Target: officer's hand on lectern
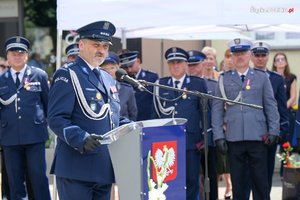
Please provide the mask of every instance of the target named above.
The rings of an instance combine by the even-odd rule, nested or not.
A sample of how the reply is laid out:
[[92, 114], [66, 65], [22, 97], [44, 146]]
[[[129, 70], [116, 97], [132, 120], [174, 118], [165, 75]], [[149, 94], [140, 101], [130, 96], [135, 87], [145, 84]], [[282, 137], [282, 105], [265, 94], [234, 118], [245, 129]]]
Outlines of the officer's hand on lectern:
[[103, 139], [102, 136], [94, 134], [91, 134], [85, 139], [84, 144], [84, 151], [92, 151], [96, 149], [97, 147], [101, 145], [102, 144], [98, 141], [102, 139]]
[[271, 146], [277, 143], [279, 138], [278, 136], [270, 134], [266, 135], [266, 136], [264, 141], [266, 145]]
[[228, 150], [227, 143], [225, 139], [220, 139], [215, 141], [217, 149], [220, 153], [224, 155], [226, 154]]

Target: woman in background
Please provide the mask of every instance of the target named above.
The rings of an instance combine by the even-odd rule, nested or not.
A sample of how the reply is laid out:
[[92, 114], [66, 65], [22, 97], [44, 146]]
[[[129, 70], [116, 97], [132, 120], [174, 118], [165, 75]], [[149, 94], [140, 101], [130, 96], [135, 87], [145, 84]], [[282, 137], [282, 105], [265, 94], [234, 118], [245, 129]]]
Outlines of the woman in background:
[[286, 86], [287, 106], [288, 110], [289, 110], [290, 124], [289, 139], [291, 143], [291, 139], [293, 136], [294, 128], [295, 114], [295, 110], [293, 110], [293, 106], [296, 104], [297, 94], [297, 78], [295, 74], [291, 73], [286, 54], [281, 52], [276, 54], [275, 55], [273, 61], [272, 71], [275, 71], [282, 75], [284, 78]]
[[[278, 52], [280, 53], [276, 53], [273, 59], [272, 71], [276, 71], [284, 77], [286, 88], [287, 103], [287, 107], [289, 111], [289, 131], [286, 135], [288, 137], [283, 139], [286, 140], [290, 142], [294, 147], [297, 144], [293, 144], [294, 130], [295, 120], [296, 116], [296, 112], [293, 108], [293, 107], [296, 103], [297, 93], [297, 79], [295, 74], [291, 73], [286, 54], [282, 52]], [[282, 173], [283, 169], [281, 164], [280, 174], [282, 177]]]

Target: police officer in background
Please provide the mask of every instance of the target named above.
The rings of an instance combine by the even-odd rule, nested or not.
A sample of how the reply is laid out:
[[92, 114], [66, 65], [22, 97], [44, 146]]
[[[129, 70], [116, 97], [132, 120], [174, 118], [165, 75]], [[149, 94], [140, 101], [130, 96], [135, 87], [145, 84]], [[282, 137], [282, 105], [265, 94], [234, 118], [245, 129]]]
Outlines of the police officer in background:
[[[179, 92], [155, 87], [155, 92], [156, 96], [154, 100], [156, 109], [156, 113], [159, 118], [170, 118], [174, 117], [179, 118], [187, 118], [186, 135], [186, 187], [187, 185], [186, 196], [186, 200], [196, 200], [199, 196], [199, 184], [200, 162], [201, 157], [196, 147], [196, 146], [202, 139], [202, 129], [203, 125], [202, 116], [201, 101], [200, 97]], [[188, 55], [186, 51], [178, 47], [171, 47], [165, 53], [165, 57], [168, 63], [168, 66], [171, 76], [159, 79], [159, 84], [188, 90], [191, 91], [197, 91], [203, 93], [207, 93], [207, 87], [205, 81], [201, 78], [187, 75], [188, 71], [188, 67], [187, 63], [188, 59]]]
[[[148, 70], [146, 70], [142, 69], [141, 65], [141, 61], [138, 57], [139, 53], [138, 51], [133, 51], [125, 50], [119, 55], [120, 61], [120, 67], [127, 71], [128, 75], [136, 79], [154, 83], [158, 78], [158, 74], [155, 73]], [[135, 88], [135, 93], [136, 101], [138, 112], [137, 121], [146, 120], [148, 120], [152, 118], [151, 113], [152, 113], [153, 103], [152, 98], [153, 100], [152, 94], [149, 93], [144, 91], [140, 91], [139, 89]], [[148, 86], [145, 88], [151, 92], [153, 92], [153, 88], [152, 86]]]
[[[252, 45], [251, 51], [251, 60], [255, 68], [259, 69], [267, 73], [272, 86], [274, 96], [277, 102], [277, 106], [280, 117], [280, 137], [283, 142], [287, 142], [289, 137], [287, 135], [289, 128], [289, 118], [287, 106], [287, 101], [285, 89], [285, 83], [283, 77], [279, 74], [275, 72], [271, 71], [267, 69], [267, 64], [269, 57], [270, 46], [264, 42], [257, 42]], [[274, 171], [276, 153], [277, 147], [277, 143], [273, 144], [275, 145], [270, 145], [267, 149], [267, 168], [269, 188], [269, 195], [272, 187], [272, 179]], [[250, 193], [250, 188], [248, 186], [247, 199], [249, 199]]]
[[188, 65], [188, 70], [189, 74], [193, 76], [202, 77], [203, 74], [202, 71], [203, 66], [202, 65], [203, 61], [206, 59], [206, 55], [203, 53], [199, 51], [195, 50], [192, 50], [188, 51], [189, 56]]
[[[137, 117], [137, 107], [136, 103], [135, 94], [133, 87], [127, 83], [123, 82], [116, 81], [117, 90], [118, 90], [121, 108], [120, 112], [120, 116], [128, 118], [129, 120], [136, 121]], [[115, 74], [119, 67], [119, 58], [117, 54], [113, 52], [109, 52], [109, 54], [105, 59], [105, 61], [101, 64], [101, 68], [102, 68], [109, 73], [110, 73], [113, 78], [116, 79], [116, 75]]]
[[46, 122], [49, 87], [48, 89], [48, 78], [46, 73], [41, 69], [27, 65], [28, 57], [28, 51], [30, 44], [26, 38], [19, 36], [15, 36], [10, 38], [5, 42], [5, 46], [7, 54], [7, 58], [10, 68], [0, 76], [0, 93], [1, 137], [1, 144], [5, 158], [5, 165], [7, 172], [10, 190], [11, 199], [28, 199], [25, 183], [25, 171], [28, 170], [28, 177], [32, 185], [34, 198], [38, 200], [45, 200], [50, 199], [50, 195], [48, 181], [46, 174], [45, 142], [48, 138], [47, 121]]
[[[269, 197], [269, 189], [267, 167], [267, 148], [275, 144], [279, 134], [279, 115], [271, 84], [268, 77], [265, 72], [255, 69], [249, 67], [251, 55], [250, 50], [252, 43], [247, 40], [238, 38], [230, 41], [228, 45], [232, 53], [235, 70], [231, 70], [223, 73], [219, 79], [219, 86], [216, 90], [216, 96], [228, 99], [256, 105], [262, 106], [262, 109], [254, 108], [231, 103], [225, 103], [219, 100], [213, 100], [212, 113], [212, 125], [215, 142], [218, 150], [225, 154], [228, 150], [228, 153], [233, 190], [233, 200], [241, 200], [245, 199], [244, 191], [246, 186], [247, 179], [245, 179], [244, 174], [249, 165], [252, 184], [253, 200], [267, 200]], [[226, 127], [225, 135], [223, 129], [224, 122]]]
[[74, 62], [68, 63], [56, 71], [50, 91], [49, 100], [49, 126], [57, 136], [57, 142], [56, 151], [51, 171], [56, 177], [59, 199], [64, 200], [92, 200], [96, 199], [109, 200], [112, 183], [115, 182], [113, 168], [107, 146], [100, 144], [101, 136], [114, 128], [118, 126], [120, 105], [115, 82], [109, 73], [98, 67], [104, 60], [108, 54], [109, 46], [116, 29], [114, 25], [106, 21], [98, 21], [82, 27], [77, 30], [79, 37], [79, 55]]
[[76, 59], [79, 54], [79, 48], [78, 43], [76, 43], [68, 45], [66, 49], [65, 48], [65, 53], [67, 56], [67, 62], [71, 62], [76, 60]]
[[[207, 135], [208, 141], [208, 173], [210, 188], [210, 192], [209, 199], [214, 200], [218, 199], [218, 184], [217, 179], [218, 181], [217, 172], [217, 154], [215, 145], [213, 139], [213, 135], [211, 130], [210, 128]], [[217, 81], [213, 79], [204, 77], [202, 73], [199, 73], [199, 68], [202, 68], [202, 62], [206, 59], [206, 55], [203, 53], [199, 51], [193, 50], [187, 51], [187, 52], [189, 56], [188, 61], [188, 68], [189, 72], [199, 77], [201, 77], [205, 80], [207, 87], [207, 93], [213, 95], [214, 95], [215, 91], [215, 88], [217, 84]], [[205, 170], [205, 157], [201, 156], [202, 175], [206, 175], [203, 173]], [[210, 124], [211, 121], [211, 115], [209, 111], [208, 116], [208, 120]], [[209, 102], [209, 107], [211, 108], [212, 101], [211, 99], [207, 102]], [[203, 145], [197, 148], [202, 148], [199, 150], [203, 151]]]

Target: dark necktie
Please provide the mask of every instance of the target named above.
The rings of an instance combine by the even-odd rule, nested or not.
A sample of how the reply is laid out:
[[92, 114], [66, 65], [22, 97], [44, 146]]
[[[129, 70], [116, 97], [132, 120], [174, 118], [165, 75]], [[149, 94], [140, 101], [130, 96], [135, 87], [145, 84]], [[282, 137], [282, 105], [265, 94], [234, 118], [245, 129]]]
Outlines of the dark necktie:
[[17, 88], [19, 87], [20, 83], [19, 77], [18, 77], [20, 73], [21, 72], [16, 72], [15, 75], [16, 75], [16, 79], [15, 84]]
[[245, 79], [245, 75], [241, 75], [241, 80], [243, 83]]
[[93, 71], [96, 76], [99, 81], [100, 79], [100, 74], [98, 70], [99, 69], [94, 68], [96, 69], [93, 69]]
[[180, 82], [181, 81], [176, 80], [175, 83], [175, 87], [178, 88], [180, 87], [178, 87]]
[[96, 76], [98, 80], [99, 80], [101, 84], [103, 84], [101, 79], [99, 70], [96, 68], [95, 69], [94, 67], [93, 72]]

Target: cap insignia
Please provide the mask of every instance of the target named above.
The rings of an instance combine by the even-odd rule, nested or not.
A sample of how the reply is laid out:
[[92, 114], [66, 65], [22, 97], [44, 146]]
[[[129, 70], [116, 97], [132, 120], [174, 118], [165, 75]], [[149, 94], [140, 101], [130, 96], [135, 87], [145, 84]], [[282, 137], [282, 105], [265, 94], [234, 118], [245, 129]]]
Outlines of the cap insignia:
[[108, 30], [110, 25], [110, 23], [109, 22], [105, 22], [103, 25], [103, 29], [106, 30]]
[[237, 45], [241, 43], [241, 41], [238, 37], [237, 39], [234, 39], [234, 43]]

